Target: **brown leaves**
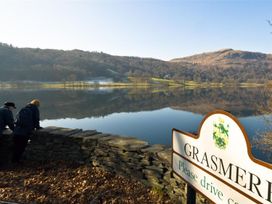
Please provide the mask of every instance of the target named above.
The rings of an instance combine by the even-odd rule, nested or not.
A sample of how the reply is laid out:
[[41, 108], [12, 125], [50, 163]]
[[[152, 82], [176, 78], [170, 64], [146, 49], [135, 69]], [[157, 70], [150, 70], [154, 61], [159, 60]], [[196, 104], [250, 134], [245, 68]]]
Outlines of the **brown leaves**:
[[[116, 203], [155, 203], [162, 202], [152, 191], [138, 181], [129, 179], [119, 176], [98, 168], [74, 165], [70, 165], [63, 163], [52, 163], [40, 165], [33, 163], [26, 163], [23, 167], [9, 168], [0, 171], [0, 200], [20, 202], [21, 203], [29, 203], [33, 202], [38, 203]], [[168, 198], [163, 198], [166, 203]]]

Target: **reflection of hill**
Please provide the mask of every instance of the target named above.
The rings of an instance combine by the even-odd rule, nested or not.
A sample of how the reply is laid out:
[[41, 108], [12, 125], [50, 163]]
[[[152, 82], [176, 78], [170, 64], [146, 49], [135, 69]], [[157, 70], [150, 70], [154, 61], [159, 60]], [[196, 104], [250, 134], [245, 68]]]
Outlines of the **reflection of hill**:
[[237, 88], [233, 89], [197, 89], [191, 90], [177, 89], [160, 91], [140, 89], [130, 89], [114, 90], [106, 92], [102, 91], [88, 90], [22, 90], [0, 90], [0, 103], [9, 100], [15, 101], [19, 108], [29, 101], [33, 98], [38, 98], [42, 101], [41, 112], [42, 119], [73, 118], [78, 118], [104, 116], [116, 112], [135, 112], [139, 111], [160, 109], [166, 107], [171, 107], [177, 109], [204, 114], [215, 109], [222, 109], [227, 110], [238, 116], [246, 116], [258, 114], [260, 108], [267, 109], [268, 103], [271, 94], [263, 89], [257, 88], [248, 89]]
[[189, 102], [181, 104], [172, 108], [185, 110], [198, 113], [205, 114], [215, 109], [222, 109], [230, 112], [237, 116], [241, 116], [258, 115], [261, 110], [269, 110], [268, 103], [271, 97], [271, 93], [261, 88], [243, 89], [245, 88], [230, 88], [228, 89], [212, 89], [194, 90], [192, 91], [193, 99]]

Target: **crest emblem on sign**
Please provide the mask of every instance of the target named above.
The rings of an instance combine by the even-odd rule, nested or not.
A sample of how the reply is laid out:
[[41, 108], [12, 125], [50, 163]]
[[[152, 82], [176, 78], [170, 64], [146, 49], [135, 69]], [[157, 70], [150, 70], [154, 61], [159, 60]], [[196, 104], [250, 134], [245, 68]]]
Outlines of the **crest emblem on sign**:
[[216, 147], [218, 147], [220, 149], [226, 149], [227, 146], [229, 141], [229, 125], [224, 123], [226, 122], [223, 119], [219, 118], [217, 122], [214, 122], [213, 127], [213, 139]]

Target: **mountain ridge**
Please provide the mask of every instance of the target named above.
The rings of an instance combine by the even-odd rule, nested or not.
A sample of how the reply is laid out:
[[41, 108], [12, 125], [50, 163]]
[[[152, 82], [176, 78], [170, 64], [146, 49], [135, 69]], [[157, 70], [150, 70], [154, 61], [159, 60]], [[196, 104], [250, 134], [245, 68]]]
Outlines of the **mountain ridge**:
[[94, 77], [101, 77], [112, 78], [116, 81], [124, 81], [128, 76], [143, 77], [152, 77], [169, 78], [177, 80], [213, 81], [227, 81], [247, 82], [245, 81], [263, 82], [272, 79], [272, 54], [268, 54], [228, 49], [224, 49], [213, 52], [208, 52], [180, 58], [176, 58], [168, 61], [152, 58], [146, 58], [131, 56], [123, 56], [111, 55], [106, 53], [85, 51], [76, 49], [64, 51], [63, 50], [32, 48], [17, 48], [0, 42], [0, 81], [21, 81], [25, 80], [44, 81], [64, 81], [87, 80]]
[[234, 50], [230, 48], [227, 49], [222, 49], [217, 51], [211, 52], [206, 52], [186, 57], [172, 59], [171, 62], [179, 63], [180, 62], [188, 62], [205, 65], [214, 65], [225, 64], [227, 60], [231, 60], [236, 63], [239, 62], [242, 64], [255, 62], [258, 60], [270, 60], [272, 64], [272, 54], [267, 54], [259, 52], [252, 52], [248, 51]]

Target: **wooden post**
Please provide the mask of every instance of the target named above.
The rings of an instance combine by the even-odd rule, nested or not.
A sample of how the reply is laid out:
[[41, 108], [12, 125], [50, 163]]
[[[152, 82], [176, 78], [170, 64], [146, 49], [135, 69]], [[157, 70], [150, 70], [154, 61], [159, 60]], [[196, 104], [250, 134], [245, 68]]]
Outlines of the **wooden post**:
[[196, 204], [196, 192], [194, 188], [192, 188], [187, 182], [187, 202], [185, 203], [190, 204]]

